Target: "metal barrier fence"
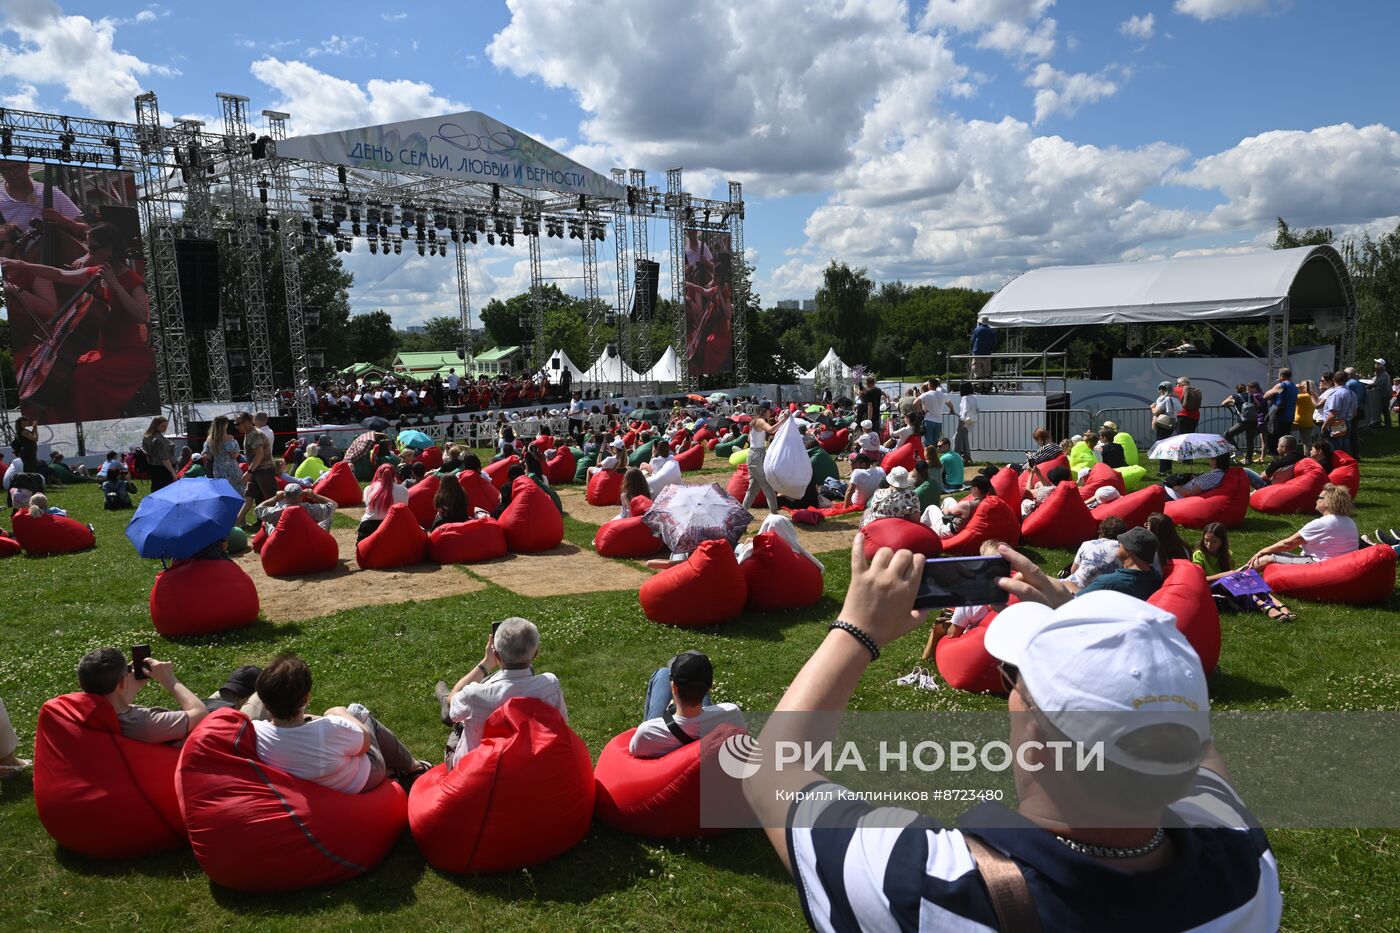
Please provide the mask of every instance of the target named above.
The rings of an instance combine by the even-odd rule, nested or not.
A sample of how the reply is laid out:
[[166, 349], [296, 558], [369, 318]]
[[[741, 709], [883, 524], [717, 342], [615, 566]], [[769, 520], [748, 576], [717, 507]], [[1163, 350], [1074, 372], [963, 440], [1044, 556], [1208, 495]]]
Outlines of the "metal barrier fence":
[[[1037, 428], [1044, 427], [1050, 432], [1053, 444], [1065, 438], [1076, 438], [1094, 425], [1092, 413], [1088, 409], [1029, 410], [981, 410], [968, 432], [968, 444], [973, 457], [980, 459], [1021, 456], [1035, 446], [1031, 436]], [[959, 418], [945, 413], [942, 418], [942, 435], [955, 443]]]
[[[1156, 439], [1156, 432], [1153, 425], [1153, 417], [1147, 405], [1128, 408], [1111, 408], [1101, 409], [1094, 413], [1092, 428], [1097, 429], [1106, 421], [1114, 421], [1119, 430], [1131, 434], [1140, 449], [1150, 449]], [[1196, 430], [1201, 433], [1222, 434], [1236, 422], [1232, 409], [1224, 406], [1202, 406], [1200, 421]]]

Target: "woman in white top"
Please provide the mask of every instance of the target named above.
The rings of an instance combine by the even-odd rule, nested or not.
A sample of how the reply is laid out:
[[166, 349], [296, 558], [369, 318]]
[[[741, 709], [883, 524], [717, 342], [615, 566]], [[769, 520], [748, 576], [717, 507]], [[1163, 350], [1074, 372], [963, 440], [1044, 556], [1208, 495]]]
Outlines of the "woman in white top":
[[[1347, 554], [1359, 549], [1359, 537], [1356, 525], [1352, 518], [1353, 504], [1348, 490], [1342, 486], [1327, 484], [1318, 496], [1317, 509], [1322, 517], [1309, 522], [1296, 533], [1257, 552], [1250, 560], [1248, 566], [1260, 571], [1270, 563], [1312, 563]], [[1288, 553], [1301, 548], [1301, 554]]]
[[371, 482], [365, 491], [365, 511], [357, 529], [357, 542], [367, 537], [383, 523], [393, 505], [408, 502], [409, 494], [408, 489], [398, 482], [393, 465], [385, 463], [379, 466]]
[[[1182, 409], [1182, 404], [1173, 393], [1171, 382], [1164, 380], [1158, 385], [1159, 397], [1148, 406], [1152, 415], [1156, 440], [1160, 441], [1175, 434], [1177, 427], [1177, 417]], [[1159, 475], [1169, 475], [1172, 471], [1172, 461], [1163, 459], [1159, 461]]]
[[970, 445], [970, 432], [978, 418], [978, 405], [971, 382], [964, 382], [960, 387], [958, 414], [959, 420], [953, 443], [954, 450], [969, 464], [972, 460], [972, 453]]
[[768, 441], [786, 416], [786, 411], [776, 419], [770, 422], [773, 409], [766, 403], [760, 403], [757, 415], [752, 422], [749, 433], [750, 444], [747, 462], [750, 482], [742, 504], [745, 509], [749, 509], [753, 504], [759, 492], [763, 492], [770, 514], [778, 512], [779, 507], [777, 493], [768, 481], [763, 467]]

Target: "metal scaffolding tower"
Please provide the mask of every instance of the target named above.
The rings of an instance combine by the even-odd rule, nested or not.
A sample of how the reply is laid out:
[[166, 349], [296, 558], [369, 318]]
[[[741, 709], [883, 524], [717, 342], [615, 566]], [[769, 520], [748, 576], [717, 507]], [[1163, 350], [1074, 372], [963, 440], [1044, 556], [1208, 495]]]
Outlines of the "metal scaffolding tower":
[[749, 377], [748, 344], [748, 331], [747, 322], [749, 298], [745, 261], [744, 234], [744, 208], [741, 183], [731, 180], [728, 184], [729, 202], [730, 206], [728, 216], [731, 237], [732, 343], [735, 382], [740, 385], [747, 384]]
[[154, 93], [148, 92], [136, 97], [138, 147], [142, 154], [140, 206], [145, 228], [145, 247], [148, 265], [147, 283], [151, 309], [149, 326], [162, 403], [167, 406], [173, 427], [179, 431], [192, 416], [193, 392], [175, 246], [175, 231], [171, 222], [170, 189], [161, 154], [168, 142], [166, 131], [161, 127], [159, 105]]
[[688, 335], [685, 308], [685, 238], [686, 220], [690, 210], [690, 196], [684, 192], [682, 182], [682, 169], [678, 167], [667, 170], [666, 209], [669, 217], [671, 295], [675, 310], [673, 337], [679, 360], [679, 388], [686, 390], [694, 388], [687, 357]]
[[255, 204], [254, 184], [256, 180], [246, 110], [248, 97], [219, 92], [224, 121], [226, 154], [228, 159], [232, 215], [229, 240], [241, 258], [240, 276], [245, 302], [245, 319], [251, 370], [251, 399], [254, 409], [275, 410], [276, 397], [260, 255], [260, 241], [255, 228], [247, 222], [259, 209]]
[[[629, 185], [639, 193], [632, 212], [632, 226], [634, 262], [639, 270], [642, 262], [651, 260], [648, 241], [649, 216], [653, 209], [651, 197], [646, 185], [646, 174], [644, 170], [629, 169]], [[638, 362], [637, 370], [645, 375], [656, 361], [653, 356], [652, 323], [655, 311], [647, 291], [634, 295], [633, 305], [636, 310], [635, 322], [639, 329], [635, 358]], [[639, 391], [646, 392], [654, 391], [654, 386], [649, 380], [642, 380]]]
[[[185, 184], [185, 206], [182, 218], [183, 236], [214, 240], [214, 223], [206, 163], [211, 154], [203, 151], [202, 140], [204, 122], [191, 119], [175, 120], [175, 129], [172, 135], [174, 145], [185, 154], [188, 178]], [[232, 398], [222, 309], [220, 309], [214, 326], [205, 330], [204, 335], [210, 379], [210, 394], [215, 401], [226, 401]]]
[[[292, 205], [289, 164], [286, 160], [273, 157], [272, 162], [272, 191], [276, 222], [276, 241], [282, 269], [290, 353], [293, 365], [295, 409], [298, 426], [304, 428], [315, 423], [311, 398], [311, 377], [305, 331], [305, 322], [298, 252], [298, 217]], [[268, 134], [275, 143], [285, 139], [288, 114], [264, 109], [263, 114], [267, 121]]]
[[531, 279], [530, 290], [531, 294], [528, 328], [527, 332], [532, 345], [525, 354], [528, 371], [532, 373], [542, 368], [543, 362], [551, 351], [545, 347], [545, 333], [544, 282], [542, 273], [540, 239], [539, 235], [527, 237]]
[[581, 242], [585, 307], [585, 319], [589, 341], [590, 355], [591, 359], [597, 359], [602, 331], [608, 314], [606, 305], [600, 299], [599, 292], [597, 242], [593, 233], [595, 226], [602, 222], [596, 212], [589, 211], [585, 215], [585, 234]]
[[[616, 201], [613, 206], [613, 235], [615, 250], [615, 266], [617, 290], [617, 302], [615, 310], [615, 338], [614, 351], [621, 356], [626, 345], [624, 338], [630, 326], [628, 316], [630, 305], [630, 243], [627, 227], [629, 205], [624, 201]], [[614, 168], [611, 172], [615, 183], [626, 186], [626, 171]], [[625, 374], [617, 385], [619, 393], [624, 395], [628, 392]], [[600, 357], [596, 352], [592, 358], [596, 360]], [[633, 197], [629, 190], [629, 198]]]
[[456, 238], [453, 244], [457, 277], [460, 323], [458, 352], [463, 360], [463, 378], [470, 378], [473, 372], [472, 362], [474, 354], [473, 342], [471, 332], [471, 317], [469, 283], [467, 260], [467, 241], [463, 238]]

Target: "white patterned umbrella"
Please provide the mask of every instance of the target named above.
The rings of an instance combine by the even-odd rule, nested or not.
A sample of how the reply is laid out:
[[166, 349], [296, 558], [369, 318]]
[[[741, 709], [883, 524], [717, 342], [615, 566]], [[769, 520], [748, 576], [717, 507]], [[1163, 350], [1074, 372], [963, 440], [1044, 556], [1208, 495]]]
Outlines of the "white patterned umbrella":
[[643, 521], [666, 545], [672, 552], [690, 553], [706, 540], [724, 540], [734, 547], [752, 520], [752, 515], [720, 486], [714, 483], [706, 485], [670, 484], [658, 494], [652, 505], [643, 516]]
[[1237, 448], [1218, 434], [1200, 433], [1190, 433], [1173, 436], [1157, 441], [1149, 451], [1147, 459], [1156, 460], [1184, 461], [1198, 459], [1209, 459], [1227, 453], [1235, 453]]

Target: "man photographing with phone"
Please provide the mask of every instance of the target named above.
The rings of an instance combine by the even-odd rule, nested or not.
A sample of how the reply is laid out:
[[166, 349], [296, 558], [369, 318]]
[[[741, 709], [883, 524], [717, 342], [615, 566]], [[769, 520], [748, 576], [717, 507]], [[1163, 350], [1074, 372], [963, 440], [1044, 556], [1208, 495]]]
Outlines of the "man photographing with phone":
[[[132, 663], [114, 646], [89, 651], [80, 661], [77, 671], [80, 687], [85, 692], [103, 697], [115, 709], [121, 734], [126, 738], [149, 743], [171, 743], [183, 741], [207, 712], [206, 703], [175, 678], [172, 663], [149, 657], [149, 646], [133, 646]], [[164, 688], [178, 704], [178, 710], [135, 705], [135, 700], [144, 686], [153, 681]], [[245, 683], [241, 667], [220, 692], [236, 696], [236, 691], [246, 686], [243, 701], [252, 691], [252, 683]]]

